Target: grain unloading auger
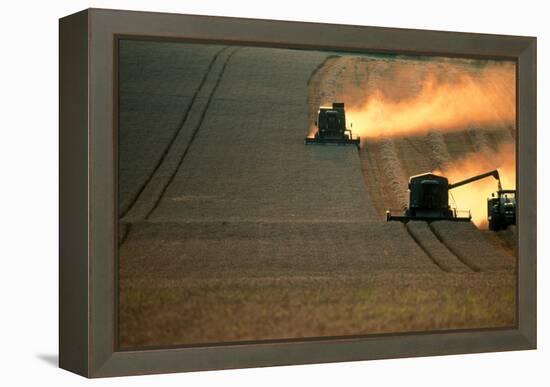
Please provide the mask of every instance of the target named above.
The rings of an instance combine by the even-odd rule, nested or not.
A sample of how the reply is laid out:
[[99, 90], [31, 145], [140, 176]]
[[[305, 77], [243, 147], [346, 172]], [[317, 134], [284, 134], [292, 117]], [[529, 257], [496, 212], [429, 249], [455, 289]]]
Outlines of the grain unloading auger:
[[409, 181], [409, 205], [404, 209], [403, 213], [394, 215], [391, 210], [386, 211], [386, 221], [396, 221], [407, 222], [411, 220], [420, 220], [429, 221], [440, 220], [463, 221], [471, 221], [471, 216], [470, 211], [459, 211], [453, 208], [449, 204], [449, 190], [492, 176], [497, 180], [499, 193], [502, 189], [498, 170], [494, 170], [478, 175], [474, 176], [452, 184], [448, 184], [448, 178], [430, 173], [412, 176]]
[[360, 143], [360, 138], [358, 137], [354, 139], [351, 130], [346, 128], [346, 121], [344, 103], [340, 102], [333, 102], [332, 107], [320, 107], [318, 114], [318, 119], [315, 123], [318, 129], [314, 137], [306, 137], [304, 141], [306, 145], [316, 144], [321, 145], [356, 145], [359, 149]]

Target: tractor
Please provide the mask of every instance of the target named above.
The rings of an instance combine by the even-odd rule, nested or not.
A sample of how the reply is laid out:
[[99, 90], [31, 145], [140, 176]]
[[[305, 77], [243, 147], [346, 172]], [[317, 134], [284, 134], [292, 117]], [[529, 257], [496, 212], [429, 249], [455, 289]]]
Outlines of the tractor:
[[487, 212], [489, 229], [493, 231], [504, 230], [510, 225], [516, 225], [516, 190], [507, 190], [499, 189], [497, 192], [492, 194], [487, 200]]

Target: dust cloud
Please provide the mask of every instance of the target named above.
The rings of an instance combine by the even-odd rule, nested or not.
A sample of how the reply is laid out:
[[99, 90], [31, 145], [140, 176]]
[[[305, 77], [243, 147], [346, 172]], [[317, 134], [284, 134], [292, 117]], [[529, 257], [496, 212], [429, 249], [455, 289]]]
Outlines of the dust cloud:
[[[473, 176], [496, 169], [498, 170], [503, 189], [515, 189], [516, 183], [515, 149], [513, 144], [506, 143], [501, 145], [494, 153], [490, 159], [478, 153], [471, 153], [462, 159], [456, 160], [440, 170], [433, 171], [435, 173], [447, 177], [450, 183], [454, 183]], [[479, 228], [487, 228], [487, 206], [486, 199], [494, 192], [498, 190], [498, 182], [492, 177], [488, 177], [481, 180], [458, 187], [449, 191], [449, 201], [451, 205], [459, 210], [470, 210], [474, 224]]]
[[[354, 132], [365, 140], [374, 137], [421, 135], [432, 129], [444, 132], [449, 131], [459, 131], [471, 127], [489, 128], [506, 125], [515, 126], [515, 67], [509, 64], [493, 63], [475, 71], [459, 71], [458, 66], [450, 64], [441, 64], [423, 76], [419, 81], [415, 75], [416, 66], [408, 66], [411, 74], [395, 78], [391, 77], [372, 82], [374, 87], [361, 105], [350, 103], [346, 111], [347, 121], [353, 123]], [[413, 83], [415, 79], [418, 84], [414, 86], [420, 90], [415, 94], [404, 98], [393, 98], [386, 90], [393, 87], [398, 89], [404, 87], [400, 82]], [[407, 65], [401, 72], [407, 72]], [[443, 77], [446, 72], [447, 78]]]

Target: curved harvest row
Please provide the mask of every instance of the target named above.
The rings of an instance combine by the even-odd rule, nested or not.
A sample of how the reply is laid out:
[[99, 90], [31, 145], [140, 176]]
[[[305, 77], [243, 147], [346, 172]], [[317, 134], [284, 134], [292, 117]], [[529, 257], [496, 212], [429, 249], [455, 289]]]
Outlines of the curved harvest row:
[[[470, 226], [385, 223], [382, 211], [406, 201], [406, 179], [411, 173], [411, 159], [419, 167], [433, 166], [435, 158], [429, 155], [449, 143], [446, 137], [435, 139], [436, 147], [425, 138], [389, 138], [366, 142], [359, 153], [355, 147], [303, 146], [303, 137], [310, 130], [312, 115], [324, 98], [335, 100], [345, 91], [341, 82], [357, 64], [368, 64], [364, 59], [340, 58], [323, 52], [245, 47], [225, 47], [174, 43], [122, 42], [121, 66], [120, 185], [121, 242], [119, 258], [120, 312], [120, 341], [122, 346], [159, 345], [345, 335], [418, 330], [500, 326], [513, 325], [515, 316], [514, 260], [507, 244], [497, 242]], [[370, 75], [368, 67], [354, 72], [357, 95], [361, 97]], [[448, 158], [462, 151], [450, 148], [441, 157]]]

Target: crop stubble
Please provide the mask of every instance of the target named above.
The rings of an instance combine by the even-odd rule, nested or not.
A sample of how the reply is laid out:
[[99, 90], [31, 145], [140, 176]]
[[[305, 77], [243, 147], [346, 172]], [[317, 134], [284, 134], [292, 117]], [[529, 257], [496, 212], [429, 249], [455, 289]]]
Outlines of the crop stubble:
[[[122, 68], [121, 100], [131, 99], [133, 104], [121, 104], [121, 165], [120, 198], [125, 215], [120, 224], [130, 225], [119, 253], [120, 341], [121, 347], [176, 345], [213, 342], [351, 335], [413, 331], [509, 326], [515, 324], [515, 291], [514, 262], [509, 246], [472, 228], [443, 223], [430, 226], [412, 225], [409, 231], [401, 224], [383, 222], [383, 209], [403, 204], [405, 192], [398, 189], [411, 172], [409, 162], [421, 157], [426, 165], [434, 165], [426, 138], [383, 139], [366, 144], [360, 153], [353, 147], [304, 147], [303, 138], [320, 103], [319, 94], [334, 101], [344, 92], [342, 79], [353, 76], [357, 96], [361, 97], [374, 78], [365, 59], [337, 58], [327, 53], [242, 47], [231, 56], [219, 54], [221, 47], [180, 44], [166, 48], [162, 43], [142, 42], [121, 44]], [[179, 92], [184, 96], [176, 103], [164, 106], [170, 120], [148, 105], [153, 92], [158, 104]], [[459, 250], [463, 255], [482, 253], [475, 271], [456, 256]], [[151, 70], [176, 59], [181, 62], [168, 81], [164, 72]], [[186, 111], [200, 119], [180, 122]], [[185, 160], [179, 165], [175, 162], [185, 149]], [[189, 147], [189, 133], [192, 129], [196, 132]], [[436, 263], [425, 251], [440, 259]], [[393, 149], [388, 158], [385, 148]]]

